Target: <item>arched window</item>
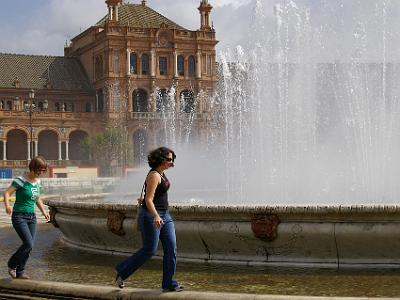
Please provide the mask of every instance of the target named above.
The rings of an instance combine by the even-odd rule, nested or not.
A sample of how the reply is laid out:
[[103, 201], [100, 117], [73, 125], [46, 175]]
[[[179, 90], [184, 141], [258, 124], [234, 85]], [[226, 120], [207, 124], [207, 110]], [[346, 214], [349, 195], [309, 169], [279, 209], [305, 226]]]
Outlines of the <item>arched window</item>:
[[193, 113], [195, 110], [195, 101], [194, 94], [192, 91], [188, 90], [183, 90], [180, 94], [180, 111], [182, 112], [189, 113]]
[[40, 101], [38, 104], [38, 109], [39, 111], [43, 111], [44, 109], [43, 102]]
[[136, 112], [147, 112], [148, 110], [148, 96], [146, 91], [142, 89], [137, 89], [133, 91], [132, 98], [132, 103], [133, 111]]
[[171, 99], [169, 99], [168, 91], [165, 89], [160, 89], [157, 94], [156, 109], [159, 112], [172, 111], [174, 107]]
[[130, 53], [130, 73], [133, 74], [137, 74], [137, 57], [136, 53]]
[[58, 112], [60, 111], [60, 104], [61, 103], [57, 102], [55, 104], [55, 111]]
[[12, 110], [12, 101], [7, 101], [6, 110]]
[[142, 74], [145, 75], [149, 75], [149, 55], [147, 54], [143, 54], [142, 57]]
[[189, 76], [195, 76], [196, 69], [195, 60], [194, 56], [190, 56], [188, 60], [189, 74]]
[[184, 57], [180, 55], [177, 58], [177, 63], [178, 75], [180, 76], [184, 76]]
[[159, 71], [160, 75], [167, 75], [168, 68], [167, 63], [167, 57], [159, 57]]

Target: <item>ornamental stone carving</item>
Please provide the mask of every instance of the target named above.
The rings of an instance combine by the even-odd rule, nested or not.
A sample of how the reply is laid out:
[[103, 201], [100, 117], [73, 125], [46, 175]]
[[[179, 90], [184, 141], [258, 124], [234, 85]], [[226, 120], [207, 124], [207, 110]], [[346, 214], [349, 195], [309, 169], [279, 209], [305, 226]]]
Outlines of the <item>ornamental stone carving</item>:
[[123, 222], [125, 218], [125, 214], [121, 212], [117, 211], [108, 211], [107, 216], [107, 226], [108, 230], [115, 234], [120, 236], [124, 236], [125, 235], [125, 231], [123, 229]]
[[259, 214], [252, 216], [251, 222], [251, 226], [254, 236], [259, 239], [266, 242], [270, 242], [276, 239], [278, 235], [278, 231], [277, 230], [280, 223], [280, 218], [276, 215], [257, 215]]

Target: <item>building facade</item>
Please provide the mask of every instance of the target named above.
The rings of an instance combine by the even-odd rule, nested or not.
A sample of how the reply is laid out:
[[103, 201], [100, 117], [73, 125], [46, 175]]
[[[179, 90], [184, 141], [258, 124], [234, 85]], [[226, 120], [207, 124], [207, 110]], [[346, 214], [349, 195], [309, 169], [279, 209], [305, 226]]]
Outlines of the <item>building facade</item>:
[[[41, 154], [54, 165], [75, 165], [90, 164], [89, 157], [80, 150], [80, 143], [84, 138], [100, 132], [109, 126], [125, 127], [133, 150], [132, 167], [140, 163], [148, 149], [161, 145], [176, 143], [191, 136], [201, 140], [207, 139], [207, 127], [209, 115], [209, 95], [213, 94], [217, 80], [215, 47], [217, 43], [214, 30], [209, 19], [212, 7], [207, 0], [202, 0], [198, 8], [200, 15], [200, 28], [195, 31], [188, 30], [151, 9], [145, 1], [138, 3], [125, 3], [121, 0], [106, 0], [108, 14], [97, 23], [72, 39], [65, 49], [64, 57], [0, 54], [0, 138], [0, 166], [25, 167], [32, 155]], [[34, 97], [29, 93], [34, 89]]]

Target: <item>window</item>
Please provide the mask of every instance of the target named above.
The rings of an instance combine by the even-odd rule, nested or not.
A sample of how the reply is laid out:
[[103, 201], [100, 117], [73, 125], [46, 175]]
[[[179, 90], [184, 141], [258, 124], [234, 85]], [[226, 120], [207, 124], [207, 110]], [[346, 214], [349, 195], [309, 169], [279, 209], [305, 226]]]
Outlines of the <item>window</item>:
[[149, 55], [147, 54], [143, 54], [142, 57], [142, 74], [145, 75], [149, 75]]
[[58, 112], [60, 111], [60, 103], [56, 102], [55, 105], [55, 111]]
[[178, 75], [180, 76], [184, 76], [184, 60], [183, 56], [179, 55], [177, 58], [177, 63]]
[[160, 75], [167, 75], [167, 57], [159, 57], [159, 69]]
[[95, 77], [97, 78], [101, 78], [103, 74], [103, 59], [101, 55], [100, 55], [96, 57], [95, 62]]
[[85, 108], [85, 112], [92, 112], [92, 104], [90, 103], [86, 103]]
[[43, 111], [44, 109], [43, 102], [40, 101], [38, 104], [38, 109], [39, 111]]
[[120, 73], [120, 51], [118, 50], [114, 50], [113, 55], [113, 65], [114, 73]]
[[137, 89], [135, 90], [134, 90], [132, 95], [133, 109], [134, 112], [147, 112], [148, 110], [148, 98], [147, 93], [145, 90], [141, 89]]
[[195, 100], [193, 92], [189, 90], [185, 90], [180, 93], [180, 111], [182, 112], [189, 113], [193, 113], [195, 110]]
[[4, 108], [4, 101], [2, 101], [4, 100], [0, 101], [0, 110], [3, 110]]
[[195, 60], [194, 56], [190, 56], [188, 61], [189, 71], [189, 76], [195, 76], [196, 68], [195, 64]]
[[104, 98], [102, 89], [98, 89], [96, 95], [96, 99], [97, 103], [96, 104], [97, 108], [97, 112], [103, 112], [104, 110]]
[[174, 107], [173, 103], [168, 94], [168, 91], [165, 89], [161, 89], [157, 91], [156, 107], [156, 111], [159, 112], [173, 111]]
[[207, 74], [208, 76], [212, 76], [212, 56], [210, 55], [208, 56], [207, 57]]
[[131, 53], [130, 56], [130, 73], [133, 74], [137, 74], [137, 55], [135, 53]]
[[68, 103], [67, 111], [68, 110], [70, 112], [74, 112], [74, 104], [72, 103]]
[[7, 101], [6, 108], [6, 110], [12, 110], [12, 101]]

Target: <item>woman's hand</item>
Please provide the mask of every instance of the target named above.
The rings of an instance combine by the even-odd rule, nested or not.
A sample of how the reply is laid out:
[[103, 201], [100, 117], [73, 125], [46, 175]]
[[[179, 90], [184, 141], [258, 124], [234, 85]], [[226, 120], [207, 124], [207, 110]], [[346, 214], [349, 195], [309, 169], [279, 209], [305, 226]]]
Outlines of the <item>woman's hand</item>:
[[164, 223], [164, 222], [158, 214], [154, 217], [153, 222], [154, 227], [158, 228], [157, 229], [161, 228], [161, 227]]
[[12, 207], [10, 205], [6, 205], [5, 209], [7, 214], [10, 215], [12, 214]]
[[45, 212], [44, 214], [43, 212], [43, 215], [46, 220], [46, 222], [50, 222], [50, 217], [49, 213]]

